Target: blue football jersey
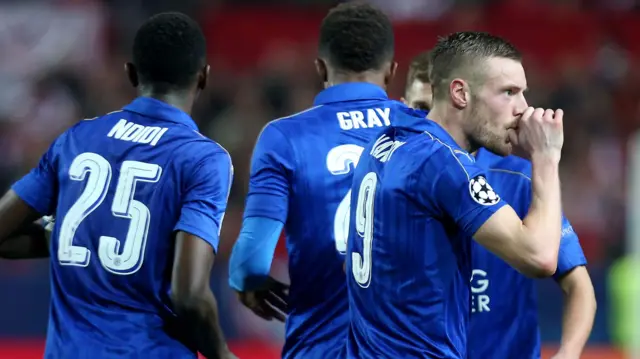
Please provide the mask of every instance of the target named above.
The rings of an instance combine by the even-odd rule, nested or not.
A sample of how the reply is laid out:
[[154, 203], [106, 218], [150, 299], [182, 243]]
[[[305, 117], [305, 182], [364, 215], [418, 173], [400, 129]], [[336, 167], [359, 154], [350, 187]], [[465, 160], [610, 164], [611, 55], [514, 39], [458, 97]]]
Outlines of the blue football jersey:
[[82, 121], [59, 136], [41, 159], [39, 165], [13, 186], [13, 190], [27, 203], [43, 215], [56, 215], [56, 221], [51, 244], [51, 281], [52, 295], [45, 358], [197, 358], [191, 338], [182, 337], [170, 301], [170, 284], [174, 252], [174, 231], [186, 231], [207, 241], [216, 251], [219, 240], [219, 230], [226, 206], [232, 174], [232, 167], [229, 155], [221, 146], [199, 134], [195, 123], [187, 114], [176, 108], [152, 98], [138, 98], [122, 110], [95, 119]]
[[[395, 122], [399, 115], [409, 110], [400, 102], [389, 100], [385, 91], [376, 85], [365, 83], [347, 83], [330, 87], [318, 94], [312, 108], [292, 116], [270, 122], [263, 130], [256, 144], [252, 160], [250, 184], [244, 217], [264, 217], [284, 222], [289, 261], [290, 289], [285, 343], [282, 358], [333, 358], [343, 354], [348, 324], [348, 304], [345, 277], [343, 267], [349, 221], [350, 193], [353, 171], [367, 143], [384, 128]], [[427, 115], [422, 112], [415, 112], [421, 119]]]
[[[471, 315], [468, 344], [470, 359], [501, 358], [512, 358], [535, 359], [540, 358], [540, 338], [538, 328], [537, 293], [534, 280], [525, 277], [499, 258], [478, 244], [474, 242], [472, 246]], [[500, 188], [503, 200], [511, 205], [522, 219], [528, 212], [531, 201], [531, 162], [515, 156], [501, 157], [481, 148], [476, 155], [476, 163], [488, 169], [487, 178], [492, 185]], [[563, 217], [562, 232], [557, 270], [554, 277], [556, 279], [578, 266], [586, 265], [586, 260], [576, 235], [567, 219]]]
[[366, 148], [355, 172], [352, 193], [351, 224], [348, 244], [347, 269], [351, 322], [347, 348], [349, 358], [465, 358], [469, 312], [471, 259], [470, 255], [471, 237], [504, 203], [487, 182], [485, 172], [474, 163], [473, 157], [461, 149], [444, 129], [433, 121], [422, 120], [409, 127], [390, 127], [379, 136]]

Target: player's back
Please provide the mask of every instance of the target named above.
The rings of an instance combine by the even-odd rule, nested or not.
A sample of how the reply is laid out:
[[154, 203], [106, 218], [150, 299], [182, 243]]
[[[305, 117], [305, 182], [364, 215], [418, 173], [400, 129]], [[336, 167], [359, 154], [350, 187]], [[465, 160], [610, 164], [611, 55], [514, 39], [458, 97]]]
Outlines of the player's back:
[[[514, 357], [530, 359], [540, 358], [540, 338], [538, 328], [537, 297], [534, 280], [526, 277], [495, 255], [477, 243], [472, 243], [472, 272], [471, 316], [468, 342], [470, 359], [501, 357], [508, 358]], [[526, 217], [531, 201], [531, 165], [529, 161], [515, 156], [502, 157], [481, 148], [476, 155], [477, 164], [487, 168], [487, 178], [492, 185], [500, 188], [503, 200], [510, 204], [521, 218]]]
[[[347, 349], [349, 358], [464, 358], [466, 354], [466, 332], [469, 313], [470, 237], [499, 207], [497, 198], [490, 202], [482, 203], [470, 191], [476, 183], [484, 183], [483, 172], [476, 167], [470, 155], [459, 148], [445, 130], [429, 119], [414, 124], [411, 128], [393, 127], [386, 130], [367, 148], [355, 172], [352, 193], [351, 225], [348, 245], [347, 270], [351, 320]], [[466, 236], [457, 235], [459, 231], [464, 232]]]
[[197, 133], [197, 127], [186, 113], [154, 99], [138, 98], [123, 110], [77, 124], [57, 139], [48, 154], [58, 178], [57, 220], [52, 241], [51, 269], [52, 273], [52, 302], [45, 358], [196, 358], [187, 338], [180, 338], [169, 298], [171, 274], [175, 244], [173, 234], [180, 219], [186, 181], [197, 170], [200, 159], [219, 153], [227, 154], [221, 147]]
[[[276, 129], [286, 138], [290, 158], [285, 162], [289, 173], [289, 204], [285, 230], [289, 257], [290, 291], [285, 345], [283, 351], [283, 358], [325, 358], [337, 355], [343, 351], [348, 324], [348, 302], [343, 268], [349, 222], [350, 194], [353, 171], [358, 162], [364, 147], [383, 128], [395, 122], [401, 112], [413, 112], [401, 103], [389, 100], [384, 90], [376, 85], [364, 83], [348, 83], [329, 87], [316, 97], [313, 108], [293, 116], [277, 120], [269, 124], [265, 132]], [[426, 116], [421, 112], [415, 112], [420, 116]]]

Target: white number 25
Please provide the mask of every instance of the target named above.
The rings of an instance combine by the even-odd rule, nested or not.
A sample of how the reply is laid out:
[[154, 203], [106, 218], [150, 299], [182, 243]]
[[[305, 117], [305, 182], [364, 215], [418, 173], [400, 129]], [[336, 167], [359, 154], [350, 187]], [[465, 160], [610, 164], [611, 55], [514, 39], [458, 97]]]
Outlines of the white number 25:
[[[352, 169], [356, 167], [358, 163], [364, 148], [360, 146], [352, 144], [347, 144], [334, 147], [329, 152], [326, 159], [327, 168], [332, 175], [347, 175]], [[351, 189], [350, 188], [339, 205], [335, 214], [333, 234], [337, 251], [343, 254], [346, 253], [349, 228], [350, 214], [350, 207]]]
[[[115, 217], [129, 219], [130, 223], [124, 243], [116, 238], [104, 235], [99, 237], [98, 257], [103, 267], [111, 273], [121, 275], [129, 275], [138, 271], [144, 260], [144, 253], [149, 229], [150, 211], [144, 204], [134, 199], [137, 182], [145, 182], [156, 183], [160, 178], [163, 169], [159, 165], [133, 161], [124, 161], [121, 167], [116, 189], [111, 207], [112, 213]], [[76, 181], [87, 181], [84, 190], [78, 199], [63, 218], [59, 236], [58, 259], [61, 265], [87, 267], [91, 258], [91, 252], [88, 248], [73, 244], [76, 231], [82, 221], [101, 205], [107, 194], [112, 177], [112, 169], [110, 163], [103, 157], [98, 154], [89, 152], [81, 154], [75, 158], [70, 167], [69, 172], [70, 179]]]

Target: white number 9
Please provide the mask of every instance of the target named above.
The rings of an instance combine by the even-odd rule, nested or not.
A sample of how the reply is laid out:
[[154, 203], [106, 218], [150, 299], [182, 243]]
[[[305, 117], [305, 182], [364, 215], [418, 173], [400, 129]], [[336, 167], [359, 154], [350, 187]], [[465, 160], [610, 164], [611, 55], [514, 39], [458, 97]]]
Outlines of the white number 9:
[[377, 176], [375, 172], [369, 172], [363, 179], [359, 188], [356, 211], [356, 229], [359, 236], [362, 237], [363, 245], [362, 254], [355, 252], [351, 253], [352, 259], [352, 273], [357, 283], [363, 288], [367, 288], [371, 281], [372, 259], [373, 225], [374, 203], [377, 186]]

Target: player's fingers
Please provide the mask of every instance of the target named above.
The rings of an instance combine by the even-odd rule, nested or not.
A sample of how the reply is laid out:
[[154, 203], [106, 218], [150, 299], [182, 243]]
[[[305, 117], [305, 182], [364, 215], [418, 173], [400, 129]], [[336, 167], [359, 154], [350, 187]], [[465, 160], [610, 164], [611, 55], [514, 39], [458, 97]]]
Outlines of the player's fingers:
[[267, 301], [264, 301], [261, 306], [261, 310], [267, 315], [271, 318], [274, 319], [278, 320], [282, 322], [285, 322], [286, 318], [285, 314], [276, 308]]
[[522, 121], [526, 121], [530, 119], [535, 109], [532, 107], [528, 107], [523, 113], [520, 119]]
[[272, 293], [280, 298], [286, 302], [288, 299], [289, 295], [289, 291], [288, 287], [283, 287], [279, 286], [281, 287], [274, 287], [270, 288], [269, 292]]
[[531, 118], [535, 120], [536, 121], [541, 122], [545, 112], [546, 111], [542, 108], [536, 108]]
[[274, 318], [279, 321], [284, 323], [285, 321], [286, 323], [286, 316], [284, 314], [277, 312], [274, 314]]
[[545, 122], [552, 123], [554, 122], [554, 111], [550, 109], [546, 109], [543, 116], [543, 119]]
[[564, 113], [562, 109], [557, 109], [555, 112], [554, 117], [555, 123], [561, 125], [563, 124], [563, 119]]
[[284, 302], [284, 303], [288, 303], [289, 297], [289, 295], [288, 290], [271, 290], [270, 292], [269, 290], [269, 295], [276, 297], [280, 300]]
[[286, 300], [280, 297], [274, 293], [270, 292], [266, 299], [270, 305], [283, 312], [287, 312], [287, 304]]
[[517, 146], [519, 144], [518, 135], [516, 131], [511, 129], [507, 131], [507, 136], [508, 134], [509, 141], [513, 146]]
[[286, 315], [276, 309], [272, 309], [270, 314], [273, 316], [271, 317], [281, 322], [285, 322], [286, 320]]
[[289, 288], [289, 285], [272, 278], [270, 278], [268, 283], [268, 287], [270, 290], [284, 292], [288, 292]]
[[242, 292], [237, 294], [242, 304], [249, 309], [256, 315], [268, 321], [272, 320], [272, 317], [266, 312], [261, 304], [261, 302], [264, 300], [257, 297], [257, 293], [253, 292]]
[[271, 312], [264, 307], [268, 307], [269, 306], [264, 303], [256, 303], [250, 306], [247, 306], [254, 314], [267, 321], [271, 321], [274, 317], [269, 313]]

